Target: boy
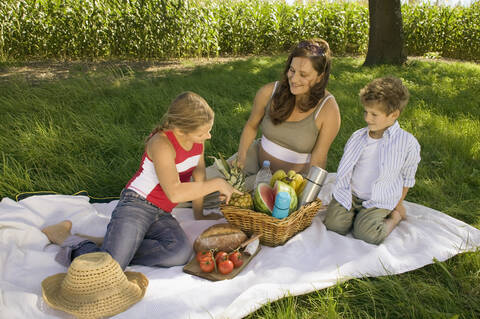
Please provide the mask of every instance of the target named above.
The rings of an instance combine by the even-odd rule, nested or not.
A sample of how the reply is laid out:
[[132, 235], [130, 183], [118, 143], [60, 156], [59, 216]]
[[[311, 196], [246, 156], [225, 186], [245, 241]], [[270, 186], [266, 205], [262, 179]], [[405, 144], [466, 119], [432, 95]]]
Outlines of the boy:
[[402, 203], [409, 189], [415, 182], [415, 175], [420, 158], [420, 146], [414, 136], [400, 128], [397, 120], [408, 101], [409, 95], [407, 88], [403, 85], [400, 79], [392, 77], [377, 78], [368, 84], [361, 90], [359, 95], [364, 109], [364, 118], [368, 126], [354, 132], [345, 145], [344, 152], [337, 171], [337, 177], [332, 200], [328, 207], [325, 222], [327, 229], [346, 235], [353, 226], [353, 237], [378, 245], [387, 237], [400, 221], [406, 218], [406, 210]]

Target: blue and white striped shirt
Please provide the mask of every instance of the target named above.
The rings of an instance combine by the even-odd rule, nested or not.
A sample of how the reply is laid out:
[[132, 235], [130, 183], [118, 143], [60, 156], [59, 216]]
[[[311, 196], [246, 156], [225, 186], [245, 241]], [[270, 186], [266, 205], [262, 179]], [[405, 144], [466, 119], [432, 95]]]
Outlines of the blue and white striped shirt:
[[[420, 159], [420, 145], [414, 136], [401, 128], [397, 121], [385, 131], [379, 146], [379, 175], [372, 185], [371, 199], [363, 201], [362, 205], [366, 208], [377, 207], [391, 210], [396, 207], [402, 195], [403, 187], [412, 187], [415, 183], [415, 175]], [[367, 138], [369, 131], [367, 127], [355, 131], [345, 145], [344, 152], [337, 171], [337, 177], [333, 195], [338, 202], [347, 209], [351, 210], [352, 202], [351, 180], [353, 170], [364, 148], [367, 144]]]

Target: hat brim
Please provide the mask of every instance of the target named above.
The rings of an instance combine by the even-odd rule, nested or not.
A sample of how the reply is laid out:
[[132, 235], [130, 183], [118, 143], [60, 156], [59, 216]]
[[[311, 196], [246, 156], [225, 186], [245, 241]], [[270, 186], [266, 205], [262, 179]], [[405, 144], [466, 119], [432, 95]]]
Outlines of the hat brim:
[[50, 307], [72, 314], [80, 318], [95, 318], [115, 315], [126, 310], [142, 299], [145, 294], [148, 283], [146, 276], [138, 272], [130, 272], [126, 271], [125, 274], [130, 285], [127, 289], [123, 289], [117, 294], [108, 298], [104, 298], [100, 297], [90, 302], [77, 298], [74, 300], [70, 300], [61, 293], [61, 284], [67, 274], [61, 273], [47, 277], [42, 282], [42, 294], [45, 301]]

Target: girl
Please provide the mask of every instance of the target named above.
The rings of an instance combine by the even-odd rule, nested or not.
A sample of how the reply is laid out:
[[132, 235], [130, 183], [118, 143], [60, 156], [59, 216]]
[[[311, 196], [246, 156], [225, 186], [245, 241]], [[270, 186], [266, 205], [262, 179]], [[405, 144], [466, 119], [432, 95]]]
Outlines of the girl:
[[227, 203], [233, 192], [242, 194], [221, 178], [205, 180], [204, 142], [211, 137], [210, 133], [214, 119], [213, 111], [202, 97], [192, 92], [183, 92], [172, 102], [160, 126], [155, 129], [147, 139], [145, 149], [139, 169], [121, 193], [119, 202], [113, 212], [102, 244], [99, 248], [92, 237], [71, 235], [72, 223], [67, 220], [42, 229], [50, 241], [63, 247], [55, 259], [67, 267], [76, 256], [96, 251], [106, 251], [125, 269], [130, 263], [143, 265], [168, 267], [186, 264], [192, 253], [192, 245], [176, 220], [170, 213], [178, 202], [192, 201], [195, 219], [207, 219], [203, 214], [203, 196], [218, 191]]

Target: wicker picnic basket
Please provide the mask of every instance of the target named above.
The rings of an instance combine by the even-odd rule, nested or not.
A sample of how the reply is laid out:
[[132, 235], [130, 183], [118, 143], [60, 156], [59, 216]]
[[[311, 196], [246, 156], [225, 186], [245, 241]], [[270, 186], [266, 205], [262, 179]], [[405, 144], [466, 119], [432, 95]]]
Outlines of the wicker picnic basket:
[[323, 208], [321, 200], [317, 199], [315, 201], [303, 206], [283, 219], [278, 219], [269, 215], [251, 210], [229, 205], [221, 205], [220, 209], [228, 222], [239, 227], [250, 237], [254, 232], [261, 234], [260, 241], [263, 245], [274, 246], [282, 245], [296, 234], [309, 226], [312, 222], [313, 217]]

